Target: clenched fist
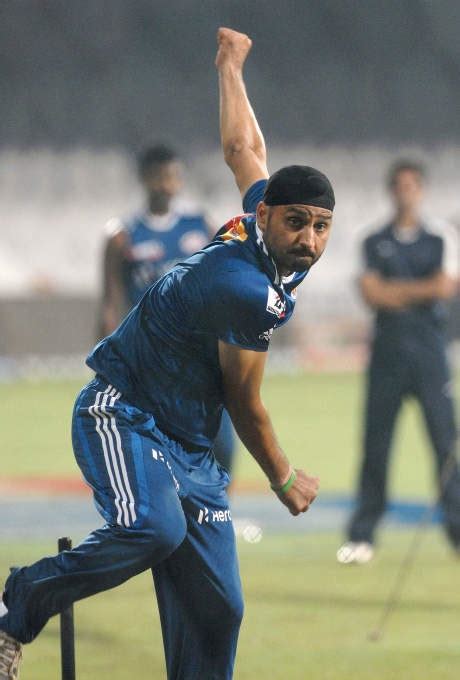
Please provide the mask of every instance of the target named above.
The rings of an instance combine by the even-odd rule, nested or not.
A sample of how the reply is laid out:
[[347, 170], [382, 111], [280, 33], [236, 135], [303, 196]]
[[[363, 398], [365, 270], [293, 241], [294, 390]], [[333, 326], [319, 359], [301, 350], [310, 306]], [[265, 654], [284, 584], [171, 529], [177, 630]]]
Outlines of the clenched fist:
[[215, 63], [217, 68], [220, 69], [226, 65], [230, 65], [241, 70], [252, 45], [251, 39], [246, 35], [228, 28], [221, 27], [218, 31], [217, 38], [218, 46], [218, 50]]
[[280, 501], [287, 507], [292, 515], [297, 515], [303, 512], [306, 512], [311, 504], [315, 499], [317, 495], [319, 487], [319, 477], [308, 476], [303, 470], [295, 470], [296, 474], [296, 478], [289, 490], [285, 493], [276, 492]]

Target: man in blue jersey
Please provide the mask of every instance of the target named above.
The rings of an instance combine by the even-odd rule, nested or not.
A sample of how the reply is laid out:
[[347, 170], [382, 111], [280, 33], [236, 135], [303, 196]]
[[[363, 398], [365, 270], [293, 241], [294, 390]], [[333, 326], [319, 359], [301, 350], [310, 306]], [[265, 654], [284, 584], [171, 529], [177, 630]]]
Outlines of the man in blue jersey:
[[[137, 303], [148, 288], [179, 261], [191, 255], [207, 244], [211, 237], [211, 229], [202, 214], [195, 212], [186, 212], [175, 202], [182, 187], [183, 165], [173, 149], [161, 144], [143, 150], [138, 159], [138, 173], [145, 195], [146, 208], [126, 220], [111, 219], [108, 226], [110, 232], [104, 248], [104, 271], [100, 326], [100, 337], [105, 337], [114, 331], [128, 311]], [[224, 410], [213, 448], [217, 461], [231, 472], [235, 448], [235, 436], [228, 412]]]
[[113, 332], [127, 312], [138, 302], [148, 287], [181, 260], [195, 253], [207, 244], [211, 237], [211, 229], [203, 215], [197, 212], [185, 212], [177, 203], [177, 197], [182, 188], [183, 166], [175, 151], [166, 145], [160, 144], [145, 149], [138, 157], [138, 174], [145, 196], [145, 208], [127, 219], [111, 219], [107, 226], [109, 231], [104, 250], [104, 273], [100, 338]]
[[245, 214], [230, 221], [210, 245], [176, 266], [152, 286], [113, 334], [97, 345], [87, 362], [98, 374], [76, 399], [72, 429], [75, 455], [106, 524], [75, 548], [27, 567], [11, 570], [3, 596], [4, 615], [0, 619], [0, 679], [15, 678], [21, 643], [32, 641], [51, 617], [75, 601], [117, 585], [152, 565], [163, 633], [168, 679], [182, 680], [229, 680], [232, 675], [243, 605], [233, 529], [225, 489], [229, 477], [215, 462], [211, 446], [219, 425], [221, 411], [225, 403], [241, 439], [262, 468], [274, 493], [294, 516], [306, 511], [318, 492], [318, 478], [292, 468], [275, 435], [259, 392], [272, 330], [288, 321], [295, 305], [295, 289], [322, 254], [330, 233], [334, 196], [329, 180], [321, 172], [306, 166], [284, 167], [268, 179], [265, 144], [245, 90], [242, 69], [252, 43], [247, 36], [228, 29], [219, 29], [216, 64], [219, 74], [222, 147], [243, 198]]
[[452, 378], [447, 361], [445, 331], [446, 311], [444, 302], [455, 294], [458, 277], [458, 253], [455, 241], [446, 224], [440, 229], [420, 216], [425, 180], [425, 170], [420, 164], [411, 160], [400, 160], [390, 169], [388, 182], [395, 213], [390, 223], [366, 238], [363, 245], [364, 269], [360, 282], [362, 297], [375, 313], [375, 328], [368, 371], [363, 448], [356, 508], [348, 528], [348, 540], [337, 552], [338, 562], [363, 564], [371, 560], [374, 553], [375, 530], [386, 508], [387, 472], [395, 421], [403, 401], [409, 397], [415, 397], [421, 406], [434, 453], [445, 528], [450, 542], [455, 550], [460, 550], [460, 475], [454, 460], [456, 441], [456, 428], [452, 390]]

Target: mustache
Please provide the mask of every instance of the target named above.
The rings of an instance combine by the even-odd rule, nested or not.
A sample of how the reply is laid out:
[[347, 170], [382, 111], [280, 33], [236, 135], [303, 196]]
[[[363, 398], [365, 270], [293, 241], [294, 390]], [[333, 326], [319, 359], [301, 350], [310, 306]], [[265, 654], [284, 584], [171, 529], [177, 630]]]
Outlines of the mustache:
[[298, 248], [290, 251], [291, 254], [300, 257], [309, 257], [314, 258], [317, 256], [316, 255], [313, 251], [308, 248]]

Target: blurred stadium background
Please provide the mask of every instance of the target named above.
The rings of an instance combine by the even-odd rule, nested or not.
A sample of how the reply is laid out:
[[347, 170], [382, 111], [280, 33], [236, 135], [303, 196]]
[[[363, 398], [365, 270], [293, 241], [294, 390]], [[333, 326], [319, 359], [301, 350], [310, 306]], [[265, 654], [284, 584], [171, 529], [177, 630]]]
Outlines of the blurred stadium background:
[[[456, 34], [460, 10], [455, 0], [432, 3], [424, 0], [352, 2], [241, 2], [233, 0], [164, 3], [141, 0], [82, 0], [74, 3], [21, 1], [1, 4], [0, 40], [2, 96], [0, 103], [0, 325], [0, 357], [83, 356], [93, 342], [95, 313], [100, 284], [99, 262], [105, 222], [112, 216], [126, 215], [140, 202], [132, 158], [148, 142], [166, 139], [183, 153], [188, 165], [188, 195], [183, 198], [204, 206], [216, 226], [240, 211], [239, 197], [219, 152], [216, 76], [213, 65], [216, 26], [226, 23], [253, 35], [255, 46], [247, 71], [248, 87], [265, 132], [272, 170], [287, 162], [308, 162], [322, 168], [332, 177], [337, 191], [337, 211], [333, 237], [325, 261], [310, 275], [289, 340], [298, 359], [314, 368], [328, 361], [355, 366], [366, 320], [353, 287], [359, 264], [357, 242], [363, 230], [384, 218], [388, 209], [383, 181], [388, 163], [403, 152], [423, 157], [431, 170], [430, 214], [437, 219], [460, 223], [459, 187], [460, 109], [460, 49]], [[14, 367], [10, 361], [2, 370], [11, 371]]]
[[[292, 325], [275, 340], [267, 393], [282, 440], [299, 464], [309, 464], [322, 478], [324, 490], [346, 498], [351, 492], [360, 431], [360, 384], [370, 321], [354, 290], [359, 266], [358, 244], [365, 231], [386, 217], [389, 208], [383, 182], [388, 164], [399, 155], [413, 155], [426, 161], [430, 171], [429, 216], [460, 229], [460, 41], [460, 4], [455, 0], [324, 0], [320, 2], [243, 0], [148, 0], [19, 0], [0, 4], [0, 382], [3, 471], [8, 480], [51, 475], [78, 477], [70, 452], [68, 429], [73, 396], [85, 377], [82, 360], [94, 341], [101, 280], [100, 261], [106, 221], [137, 208], [141, 196], [134, 172], [133, 156], [147, 143], [164, 140], [176, 146], [188, 164], [185, 201], [203, 206], [216, 227], [241, 210], [237, 192], [219, 151], [217, 83], [213, 64], [217, 26], [226, 25], [245, 31], [255, 40], [247, 71], [248, 88], [266, 136], [271, 171], [288, 162], [306, 162], [325, 170], [336, 187], [337, 204], [334, 231], [327, 254], [305, 284]], [[262, 543], [242, 546], [242, 573], [247, 583], [248, 617], [241, 647], [237, 678], [306, 679], [459, 678], [458, 596], [452, 589], [458, 570], [437, 532], [430, 533], [420, 569], [394, 626], [392, 640], [377, 648], [365, 647], [365, 632], [375, 621], [408, 538], [403, 530], [387, 533], [386, 553], [364, 575], [341, 571], [333, 561], [344, 517], [342, 513], [313, 517], [314, 539], [307, 539], [273, 520]], [[107, 661], [100, 649], [107, 643], [114, 652], [110, 678], [125, 677], [123, 669], [145, 658], [146, 677], [161, 677], [162, 665], [158, 628], [153, 639], [144, 631], [138, 658], [127, 643], [138, 640], [132, 631], [128, 640], [120, 639], [110, 616], [142, 617], [144, 590], [135, 584], [114, 600], [103, 596], [81, 606], [80, 635], [85, 679], [104, 677]], [[0, 536], [2, 574], [12, 559], [29, 560], [53, 548], [55, 532], [82, 529], [81, 506], [63, 505], [65, 498], [45, 498], [52, 512], [35, 524], [30, 518], [39, 506], [25, 504], [38, 490], [0, 485], [3, 532]], [[431, 469], [419, 420], [411, 411], [400, 435], [392, 475], [394, 492], [424, 502], [432, 496]], [[38, 680], [56, 675], [57, 637], [52, 623], [40, 644], [29, 653], [29, 677]], [[262, 482], [258, 473], [245, 458], [236, 472], [240, 485]], [[460, 306], [454, 302], [451, 323], [454, 361], [460, 332]], [[276, 646], [280, 626], [285, 631], [286, 645]], [[323, 519], [332, 533], [321, 533]]]

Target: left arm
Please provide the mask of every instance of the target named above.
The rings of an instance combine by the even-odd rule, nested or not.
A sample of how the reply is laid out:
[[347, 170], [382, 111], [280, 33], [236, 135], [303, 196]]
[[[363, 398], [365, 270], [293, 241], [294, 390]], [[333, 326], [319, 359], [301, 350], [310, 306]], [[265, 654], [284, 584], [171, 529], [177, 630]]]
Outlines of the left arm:
[[125, 288], [123, 282], [123, 258], [124, 232], [120, 230], [107, 238], [104, 248], [103, 261], [103, 287], [98, 329], [99, 339], [108, 335], [114, 331], [129, 308]]
[[[218, 340], [219, 359], [223, 380], [226, 407], [239, 436], [268, 478], [272, 486], [280, 488], [290, 477], [293, 469], [277, 440], [270, 417], [261, 399], [260, 390], [267, 353], [249, 350]], [[294, 515], [305, 512], [316, 497], [319, 484], [318, 478], [309, 476], [302, 470], [296, 470], [296, 478], [293, 484], [285, 493], [277, 492], [278, 498], [289, 510]]]

